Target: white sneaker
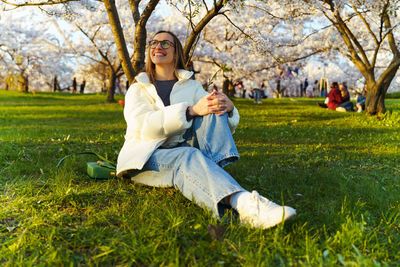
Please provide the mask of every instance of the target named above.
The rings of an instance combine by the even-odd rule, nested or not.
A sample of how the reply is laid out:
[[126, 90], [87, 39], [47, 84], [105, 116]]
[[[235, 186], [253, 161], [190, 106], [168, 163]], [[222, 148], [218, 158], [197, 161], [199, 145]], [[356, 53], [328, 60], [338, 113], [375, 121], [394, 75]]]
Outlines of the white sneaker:
[[297, 212], [293, 208], [285, 206], [281, 206], [271, 201], [264, 197], [260, 196], [257, 191], [252, 191], [251, 195], [249, 200], [242, 203], [238, 203], [238, 207], [237, 210], [239, 214], [241, 222], [248, 224], [253, 227], [265, 229], [270, 228], [282, 222], [295, 216]]
[[337, 106], [336, 111], [342, 112], [346, 112], [346, 109], [342, 107], [338, 107]]

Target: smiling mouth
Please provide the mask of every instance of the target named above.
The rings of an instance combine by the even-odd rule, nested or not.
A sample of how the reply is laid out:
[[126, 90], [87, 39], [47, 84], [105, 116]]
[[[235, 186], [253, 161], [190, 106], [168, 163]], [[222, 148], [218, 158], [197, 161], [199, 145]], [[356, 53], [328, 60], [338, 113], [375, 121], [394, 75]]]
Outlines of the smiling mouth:
[[154, 55], [152, 56], [160, 57], [165, 56], [165, 54], [160, 52], [156, 52], [152, 54]]

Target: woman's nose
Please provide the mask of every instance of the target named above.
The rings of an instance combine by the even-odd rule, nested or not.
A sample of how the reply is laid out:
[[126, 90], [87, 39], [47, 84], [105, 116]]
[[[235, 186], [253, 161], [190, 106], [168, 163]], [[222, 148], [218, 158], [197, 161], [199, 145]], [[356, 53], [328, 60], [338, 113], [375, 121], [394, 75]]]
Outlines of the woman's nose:
[[155, 49], [159, 47], [162, 49], [161, 42], [158, 42], [155, 48]]

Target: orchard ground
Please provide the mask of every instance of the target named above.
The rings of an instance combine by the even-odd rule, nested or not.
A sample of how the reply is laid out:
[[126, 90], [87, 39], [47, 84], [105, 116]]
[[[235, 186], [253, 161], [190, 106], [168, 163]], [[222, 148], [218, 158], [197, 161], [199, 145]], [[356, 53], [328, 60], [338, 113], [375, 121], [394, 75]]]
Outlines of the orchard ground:
[[241, 156], [240, 160], [226, 169], [248, 190], [254, 189], [273, 200], [296, 208], [299, 216], [284, 224], [268, 230], [251, 229], [227, 217], [219, 222], [207, 212], [187, 200], [177, 190], [145, 187], [126, 180], [115, 179], [104, 181], [90, 180], [85, 173], [85, 162], [97, 160], [90, 156], [79, 156], [69, 159], [57, 173], [55, 166], [60, 158], [72, 152], [94, 151], [115, 162], [122, 144], [125, 128], [121, 105], [105, 104], [105, 95], [80, 95], [45, 93], [25, 94], [0, 90], [0, 263], [7, 266], [54, 265], [141, 265], [145, 266], [172, 265], [235, 265], [258, 266], [290, 265], [333, 266], [339, 265], [400, 266], [400, 99], [387, 99], [388, 114], [380, 117], [371, 117], [356, 113], [342, 113], [321, 109], [315, 104], [323, 99], [266, 99], [262, 105], [255, 105], [249, 100], [240, 99], [234, 100], [241, 114], [241, 121], [234, 136]]

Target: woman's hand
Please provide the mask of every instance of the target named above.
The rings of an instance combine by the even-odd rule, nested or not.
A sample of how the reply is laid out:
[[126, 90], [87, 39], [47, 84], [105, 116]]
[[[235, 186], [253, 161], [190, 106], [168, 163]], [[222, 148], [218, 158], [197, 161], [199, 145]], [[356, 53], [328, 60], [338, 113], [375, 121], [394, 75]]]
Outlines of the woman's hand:
[[219, 115], [222, 115], [231, 111], [234, 109], [234, 105], [232, 101], [223, 93], [217, 92], [218, 91], [213, 91], [213, 93], [208, 97], [210, 110], [211, 110], [211, 113], [215, 113]]
[[233, 102], [224, 94], [214, 90], [211, 94], [207, 95], [202, 98], [193, 106], [189, 108], [189, 111], [192, 116], [203, 116], [208, 114], [213, 113], [220, 115], [222, 115], [233, 110], [234, 106]]

